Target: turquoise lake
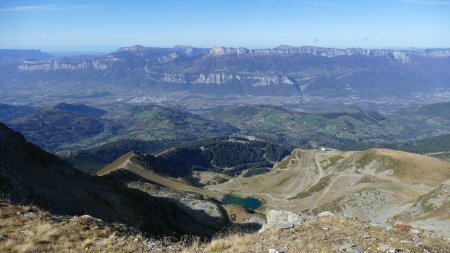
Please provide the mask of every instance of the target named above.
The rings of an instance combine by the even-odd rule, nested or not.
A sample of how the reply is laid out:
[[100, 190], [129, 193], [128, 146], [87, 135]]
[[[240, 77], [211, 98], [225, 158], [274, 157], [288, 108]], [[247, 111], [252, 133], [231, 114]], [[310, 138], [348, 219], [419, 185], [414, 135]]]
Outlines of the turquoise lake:
[[239, 197], [231, 194], [225, 194], [223, 198], [223, 202], [226, 204], [234, 204], [242, 206], [247, 209], [255, 209], [259, 208], [262, 204], [263, 203], [259, 200], [255, 198], [250, 197], [244, 198]]

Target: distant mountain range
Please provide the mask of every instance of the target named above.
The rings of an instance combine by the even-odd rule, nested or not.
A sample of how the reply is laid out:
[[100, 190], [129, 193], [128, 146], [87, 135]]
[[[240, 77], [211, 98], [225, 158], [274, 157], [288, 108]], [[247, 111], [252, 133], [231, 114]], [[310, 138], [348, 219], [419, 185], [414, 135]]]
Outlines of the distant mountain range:
[[52, 59], [57, 57], [55, 57], [48, 53], [33, 49], [28, 50], [8, 49], [0, 49], [0, 65], [7, 64], [16, 63], [20, 63], [24, 61], [43, 61]]
[[[114, 52], [100, 56], [88, 56], [66, 57], [54, 59], [47, 57], [34, 57], [34, 51], [13, 54], [13, 58], [9, 57], [0, 68], [0, 84], [15, 83], [17, 89], [28, 82], [46, 82], [48, 86], [56, 85], [61, 82], [70, 83], [83, 82], [86, 88], [98, 83], [108, 83], [114, 86], [126, 87], [130, 90], [138, 84], [155, 90], [170, 91], [187, 91], [195, 94], [228, 95], [302, 96], [341, 97], [355, 96], [372, 98], [385, 96], [398, 97], [410, 96], [413, 92], [426, 92], [450, 89], [450, 49], [419, 49], [415, 50], [369, 49], [352, 48], [348, 49], [280, 46], [272, 49], [253, 49], [218, 47], [209, 49], [184, 46], [169, 48], [158, 48], [138, 46], [120, 48]], [[3, 49], [0, 53], [0, 59], [5, 59], [11, 52]]]

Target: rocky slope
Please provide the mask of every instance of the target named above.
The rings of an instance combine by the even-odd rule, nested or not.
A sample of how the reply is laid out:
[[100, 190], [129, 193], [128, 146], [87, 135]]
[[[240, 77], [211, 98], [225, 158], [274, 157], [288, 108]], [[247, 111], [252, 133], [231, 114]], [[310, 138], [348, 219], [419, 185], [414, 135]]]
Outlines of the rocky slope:
[[76, 216], [57, 216], [34, 207], [14, 205], [0, 201], [0, 251], [5, 252], [123, 252], [184, 252], [188, 253], [213, 252], [318, 252], [437, 252], [448, 252], [450, 248], [450, 243], [448, 239], [401, 224], [385, 226], [364, 221], [336, 216], [310, 216], [283, 211], [271, 210], [267, 213], [268, 218], [266, 230], [257, 233], [248, 234], [236, 232], [231, 232], [216, 237], [211, 241], [202, 242], [196, 237], [189, 237], [182, 240], [151, 238], [144, 236], [131, 228], [117, 223], [111, 224], [88, 215]]
[[[180, 210], [179, 205], [162, 197], [153, 197], [138, 190], [129, 188], [113, 178], [101, 178], [88, 175], [74, 169], [55, 156], [40, 149], [36, 146], [27, 142], [21, 134], [13, 131], [0, 123], [0, 195], [14, 203], [32, 203], [55, 214], [72, 215], [88, 214], [92, 216], [110, 222], [120, 222], [139, 229], [146, 233], [162, 236], [168, 234], [174, 235], [193, 234], [210, 236], [224, 227], [199, 222], [188, 210], [192, 208], [186, 207]], [[228, 220], [224, 216], [221, 225], [227, 224]]]
[[[430, 226], [448, 220], [448, 216], [437, 214], [447, 202], [448, 195], [445, 191], [445, 182], [450, 176], [450, 163], [430, 157], [402, 152], [383, 149], [373, 149], [368, 151], [356, 152], [343, 152], [334, 150], [318, 151], [295, 150], [292, 154], [284, 159], [274, 167], [270, 173], [248, 178], [237, 178], [218, 185], [207, 186], [208, 190], [219, 192], [230, 192], [247, 196], [252, 196], [263, 199], [268, 207], [297, 211], [306, 211], [312, 213], [317, 213], [321, 211], [332, 210], [348, 216], [363, 218], [378, 222], [384, 222], [392, 218], [400, 219], [398, 215], [408, 210], [413, 206], [422, 206], [415, 201], [425, 201], [426, 196], [442, 196], [437, 198], [431, 197], [432, 201], [436, 201], [435, 205], [424, 205], [430, 208], [427, 212], [413, 217], [422, 217], [433, 218], [428, 220]], [[448, 232], [437, 227], [437, 231]]]
[[292, 213], [284, 211], [271, 210], [267, 213], [268, 219], [268, 228], [256, 234], [231, 234], [214, 240], [206, 244], [190, 247], [188, 251], [199, 252], [267, 252], [271, 253], [290, 252], [351, 252], [355, 253], [370, 252], [384, 253], [389, 252], [447, 252], [450, 248], [449, 240], [417, 229], [404, 224], [398, 224], [386, 226], [352, 218], [337, 216], [330, 212], [321, 214], [317, 216], [309, 216], [299, 213]]
[[[261, 215], [248, 213], [245, 209], [228, 205], [224, 205], [218, 200], [222, 200], [222, 194], [217, 194], [194, 186], [190, 184], [184, 178], [175, 178], [167, 176], [167, 170], [164, 174], [164, 168], [158, 168], [157, 163], [151, 163], [139, 153], [131, 152], [126, 154], [96, 173], [97, 175], [105, 178], [109, 178], [123, 183], [130, 188], [139, 190], [151, 196], [165, 199], [173, 203], [196, 219], [198, 223], [218, 229], [228, 226], [228, 221], [232, 221], [237, 226], [241, 229], [250, 230], [259, 229], [264, 221], [264, 219]], [[176, 169], [169, 166], [165, 170]], [[236, 217], [242, 217], [237, 220]]]
[[408, 221], [416, 225], [421, 226], [429, 230], [442, 231], [447, 234], [450, 234], [450, 180], [447, 180], [428, 193], [422, 196], [415, 202], [395, 218]]

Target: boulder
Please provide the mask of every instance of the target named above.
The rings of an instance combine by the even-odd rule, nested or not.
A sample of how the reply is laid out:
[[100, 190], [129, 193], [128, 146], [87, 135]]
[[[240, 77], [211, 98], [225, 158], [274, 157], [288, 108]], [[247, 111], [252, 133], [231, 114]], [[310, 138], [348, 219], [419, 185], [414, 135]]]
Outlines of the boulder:
[[279, 211], [280, 210], [269, 210], [266, 215], [267, 221], [259, 231], [258, 233], [260, 233], [264, 231], [269, 228], [282, 228], [287, 229], [292, 228], [297, 225], [303, 224], [304, 220], [305, 222], [305, 217], [301, 215], [291, 212], [283, 210]]
[[335, 215], [333, 212], [329, 211], [325, 211], [320, 213], [316, 216], [321, 217], [332, 216], [336, 216]]
[[273, 249], [268, 249], [268, 252], [271, 253], [284, 253], [284, 251]]

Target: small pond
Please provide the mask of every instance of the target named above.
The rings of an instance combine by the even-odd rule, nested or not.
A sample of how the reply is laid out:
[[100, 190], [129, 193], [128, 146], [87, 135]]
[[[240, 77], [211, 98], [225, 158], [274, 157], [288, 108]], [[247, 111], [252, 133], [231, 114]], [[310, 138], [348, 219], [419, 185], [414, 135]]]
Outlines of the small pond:
[[243, 198], [230, 194], [225, 194], [223, 198], [223, 202], [226, 204], [234, 204], [242, 206], [247, 209], [255, 209], [259, 208], [262, 204], [260, 200], [251, 197]]

